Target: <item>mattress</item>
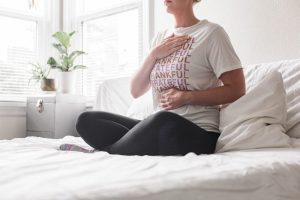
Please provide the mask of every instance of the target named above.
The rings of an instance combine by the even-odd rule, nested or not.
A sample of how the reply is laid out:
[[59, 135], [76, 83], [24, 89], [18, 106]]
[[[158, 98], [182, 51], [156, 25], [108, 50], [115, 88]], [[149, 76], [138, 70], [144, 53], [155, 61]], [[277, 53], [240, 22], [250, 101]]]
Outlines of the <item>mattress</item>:
[[73, 200], [120, 199], [124, 200], [141, 199], [145, 200], [156, 199], [173, 200], [180, 199], [215, 200], [219, 199], [238, 200], [244, 199], [273, 200], [300, 200], [300, 139], [294, 139], [294, 148], [262, 149], [220, 153], [212, 155], [197, 155], [190, 153], [184, 156], [171, 156], [167, 157], [157, 156], [131, 156], [111, 155], [105, 152], [86, 153], [71, 151], [61, 151], [57, 149], [61, 143], [71, 143], [80, 145], [89, 148], [81, 138], [70, 136], [60, 139], [50, 139], [35, 137], [31, 137], [0, 141], [0, 199], [7, 200], [52, 200], [56, 199]]

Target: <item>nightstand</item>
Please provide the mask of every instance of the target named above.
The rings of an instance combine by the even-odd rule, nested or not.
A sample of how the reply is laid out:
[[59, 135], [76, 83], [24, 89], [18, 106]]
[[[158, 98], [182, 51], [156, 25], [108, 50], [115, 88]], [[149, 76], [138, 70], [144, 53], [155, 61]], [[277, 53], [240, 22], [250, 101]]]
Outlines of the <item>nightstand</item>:
[[80, 113], [86, 110], [86, 102], [84, 97], [79, 95], [69, 94], [56, 93], [52, 94], [31, 96], [27, 97], [27, 136], [34, 136], [50, 138], [61, 138], [67, 135], [79, 136], [75, 128], [76, 121]]

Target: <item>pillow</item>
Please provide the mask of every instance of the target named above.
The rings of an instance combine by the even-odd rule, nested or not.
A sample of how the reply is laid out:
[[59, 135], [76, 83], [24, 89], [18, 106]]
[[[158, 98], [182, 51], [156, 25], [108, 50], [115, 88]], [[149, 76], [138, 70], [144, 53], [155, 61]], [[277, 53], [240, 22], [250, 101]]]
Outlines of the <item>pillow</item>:
[[271, 63], [265, 63], [247, 66], [244, 68], [245, 78], [246, 76], [247, 89], [253, 88], [253, 86], [257, 85], [257, 82], [261, 80], [264, 76], [274, 70], [278, 71], [282, 74], [284, 85], [286, 90], [287, 102], [287, 127], [286, 125], [287, 134], [291, 137], [300, 138], [300, 59], [296, 59], [298, 60], [293, 60], [279, 61]]
[[128, 77], [122, 77], [118, 78], [110, 79], [104, 81], [98, 88], [98, 90], [93, 110], [98, 110], [110, 112], [122, 115], [125, 115], [133, 99], [130, 93], [130, 84], [129, 86], [130, 78]]
[[266, 77], [245, 95], [236, 101], [221, 110], [220, 115], [220, 128], [221, 134], [218, 140], [216, 150], [218, 152], [222, 152], [236, 150], [241, 150], [261, 148], [267, 148], [290, 147], [290, 138], [285, 133], [285, 127], [287, 114], [286, 105], [286, 95], [281, 75], [278, 71], [274, 71], [264, 76]]
[[[297, 120], [297, 124], [296, 124], [288, 130], [287, 134], [291, 137], [298, 138], [300, 138], [300, 122], [298, 121]], [[300, 117], [300, 115], [299, 117], [298, 120]]]
[[128, 110], [127, 111], [126, 116], [132, 118], [141, 120], [146, 118], [153, 113], [154, 109], [153, 108], [153, 100], [152, 91], [150, 88], [150, 90], [140, 97], [136, 99], [133, 100]]

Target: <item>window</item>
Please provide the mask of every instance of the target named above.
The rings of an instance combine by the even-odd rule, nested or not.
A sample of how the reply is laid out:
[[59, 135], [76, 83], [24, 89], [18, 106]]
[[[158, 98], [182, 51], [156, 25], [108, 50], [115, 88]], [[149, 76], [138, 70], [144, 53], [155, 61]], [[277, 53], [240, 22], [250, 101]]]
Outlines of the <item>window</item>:
[[0, 45], [1, 43], [0, 50], [0, 96], [2, 100], [17, 100], [23, 97], [23, 96], [34, 92], [34, 88], [29, 86], [27, 87], [30, 76], [29, 70], [28, 63], [33, 61], [37, 59], [37, 23], [34, 21], [13, 18], [0, 16], [0, 27], [7, 27], [1, 30]]
[[[24, 101], [26, 96], [35, 92], [35, 88], [34, 84], [28, 85], [29, 78], [31, 77], [29, 63], [40, 61], [44, 53], [43, 51], [38, 51], [38, 49], [42, 49], [43, 46], [42, 39], [45, 39], [43, 30], [45, 21], [44, 8], [46, 0], [33, 1], [23, 0], [11, 0], [9, 1], [0, 1], [0, 27], [4, 27], [1, 29], [0, 46], [0, 101]], [[33, 2], [37, 2], [40, 4], [33, 4]]]
[[148, 47], [142, 42], [148, 39], [143, 28], [145, 23], [145, 14], [144, 10], [145, 6], [145, 1], [141, 0], [112, 0], [108, 1], [90, 0], [77, 0], [77, 5], [76, 12], [74, 16], [75, 20], [75, 28], [79, 30], [80, 40], [79, 47], [88, 54], [84, 56], [82, 61], [88, 68], [82, 71], [80, 78], [81, 79], [79, 87], [82, 93], [91, 100], [95, 98], [98, 87], [104, 80], [119, 77], [130, 76], [138, 68], [143, 56], [143, 50]]
[[73, 37], [72, 46], [77, 49], [81, 49], [89, 54], [76, 61], [89, 67], [85, 70], [78, 71], [78, 93], [90, 97], [87, 99], [94, 99], [98, 87], [104, 80], [118, 77], [129, 76], [138, 68], [144, 55], [144, 50], [147, 49], [150, 36], [149, 21], [149, 13], [151, 1], [141, 0], [111, 0], [107, 1], [93, 0], [11, 0], [7, 1], [0, 1], [0, 27], [6, 27], [1, 29], [0, 46], [0, 101], [25, 101], [26, 96], [39, 92], [39, 84], [28, 84], [31, 74], [31, 68], [30, 63], [38, 62], [45, 65], [49, 56], [55, 56], [56, 52], [51, 45], [54, 39], [50, 36], [55, 32], [61, 30], [68, 32], [75, 30], [78, 33]]

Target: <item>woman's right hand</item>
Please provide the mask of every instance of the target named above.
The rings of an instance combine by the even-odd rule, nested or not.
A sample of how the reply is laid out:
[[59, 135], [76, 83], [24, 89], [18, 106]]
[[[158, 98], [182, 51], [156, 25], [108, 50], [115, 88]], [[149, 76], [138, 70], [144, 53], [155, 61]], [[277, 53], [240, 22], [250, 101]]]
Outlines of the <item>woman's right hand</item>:
[[188, 35], [176, 36], [173, 33], [172, 35], [164, 39], [162, 43], [155, 47], [151, 52], [151, 55], [155, 60], [164, 58], [168, 56], [174, 52], [180, 49], [190, 38]]

